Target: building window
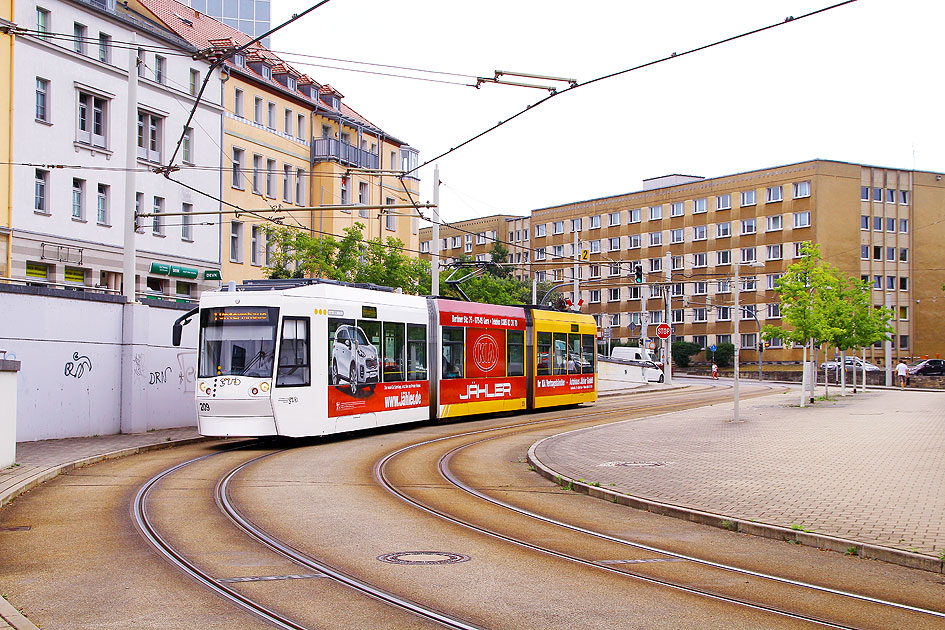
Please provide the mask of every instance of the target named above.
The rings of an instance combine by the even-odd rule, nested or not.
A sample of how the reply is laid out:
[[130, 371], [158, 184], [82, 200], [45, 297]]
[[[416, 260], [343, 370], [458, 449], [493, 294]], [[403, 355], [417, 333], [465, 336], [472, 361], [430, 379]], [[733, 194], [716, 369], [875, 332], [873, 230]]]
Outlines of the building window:
[[708, 282], [694, 282], [693, 285], [693, 295], [708, 295]]
[[793, 242], [793, 258], [802, 258], [804, 254], [804, 246], [809, 242], [805, 241], [806, 242]]
[[598, 303], [601, 301], [600, 296], [600, 290], [593, 289], [589, 291], [589, 301], [592, 303]]
[[684, 323], [684, 309], [673, 309], [671, 312], [671, 324], [680, 324]]
[[886, 232], [896, 232], [896, 218], [886, 218]]
[[755, 262], [756, 258], [756, 250], [753, 246], [748, 248], [741, 248], [741, 263], [748, 263]]
[[138, 111], [137, 136], [137, 145], [138, 157], [148, 161], [160, 163], [162, 150], [163, 138], [163, 118], [159, 116], [146, 112]]
[[76, 52], [83, 55], [87, 54], [86, 53], [87, 26], [78, 23], [74, 23], [74, 28], [73, 47]]
[[899, 349], [908, 349], [909, 345], [909, 335], [899, 335]]
[[731, 307], [725, 306], [719, 306], [718, 309], [718, 321], [731, 321]]
[[673, 244], [682, 243], [684, 240], [684, 230], [681, 228], [671, 230], [671, 243]]
[[251, 261], [251, 265], [255, 266], [259, 266], [260, 256], [260, 228], [256, 225], [251, 225], [251, 248], [250, 253]]
[[294, 116], [292, 110], [288, 108], [284, 108], [284, 134], [291, 136], [292, 134], [293, 120]]
[[682, 270], [684, 267], [684, 258], [681, 254], [677, 256], [671, 256], [671, 266], [672, 270]]
[[265, 177], [266, 181], [266, 196], [272, 198], [276, 198], [274, 181], [276, 165], [276, 161], [272, 159], [267, 159], [266, 164], [266, 173]]
[[137, 74], [140, 77], [144, 77], [146, 68], [146, 54], [144, 48], [138, 48], [136, 60], [136, 64]]
[[698, 214], [707, 212], [707, 198], [695, 199], [693, 203], [693, 214]]
[[707, 253], [694, 253], [693, 256], [693, 267], [707, 267]]
[[860, 230], [870, 230], [870, 216], [861, 215], [861, 219]]
[[810, 227], [811, 223], [810, 212], [798, 212], [794, 214], [794, 228]]
[[731, 265], [731, 250], [721, 250], [717, 252], [717, 265]]
[[195, 96], [199, 93], [200, 88], [201, 84], [200, 73], [197, 69], [190, 69], [189, 74], [189, 91], [190, 95]]
[[641, 237], [639, 234], [635, 234], [628, 237], [628, 249], [637, 249], [641, 247]]
[[693, 309], [693, 323], [703, 323], [707, 322], [707, 308], [698, 307]]
[[716, 292], [718, 294], [726, 294], [731, 293], [732, 280], [727, 279], [718, 280]]
[[649, 235], [649, 246], [658, 246], [662, 244], [662, 232], [651, 232]]
[[241, 118], [244, 117], [244, 95], [242, 90], [238, 88], [235, 88], [234, 97], [234, 115]]
[[102, 184], [98, 184], [97, 188], [96, 213], [97, 223], [101, 225], [109, 225], [109, 186]]
[[272, 102], [268, 102], [267, 109], [267, 125], [269, 129], [274, 130], [276, 129], [276, 105]]
[[305, 170], [299, 167], [296, 171], [296, 204], [301, 206], [305, 204], [304, 184], [305, 180]]
[[[283, 169], [283, 198], [285, 202], [292, 203], [292, 177], [293, 167], [288, 164], [284, 164]], [[366, 187], [366, 183], [362, 185]]]
[[181, 152], [183, 162], [187, 164], [194, 164], [193, 147], [193, 128], [187, 127], [182, 135]]
[[164, 84], [166, 77], [166, 59], [163, 57], [155, 55], [154, 79], [157, 83]]
[[557, 235], [564, 233], [564, 221], [554, 221], [553, 224], [553, 234]]
[[85, 185], [85, 180], [73, 178], [72, 182], [72, 219], [77, 220], [84, 221], [85, 219], [84, 199]]
[[908, 248], [900, 248], [899, 251], [899, 261], [902, 262], [908, 262]]
[[620, 302], [620, 288], [609, 288], [608, 290], [609, 302]]
[[717, 210], [726, 210], [731, 209], [731, 194], [725, 194], [717, 196]]
[[599, 229], [601, 226], [601, 215], [595, 215], [590, 217], [589, 218], [589, 229]]
[[534, 234], [536, 238], [541, 237], [546, 237], [546, 224], [539, 224], [535, 226], [535, 234]]
[[582, 224], [583, 222], [581, 217], [576, 219], [571, 219], [571, 232], [580, 232], [582, 229]]
[[746, 349], [757, 349], [756, 333], [742, 333], [741, 336], [741, 348]]
[[609, 251], [614, 252], [620, 250], [620, 237], [610, 237], [608, 243], [609, 241]]
[[873, 217], [873, 231], [883, 231], [883, 221], [882, 217]]
[[896, 290], [897, 280], [895, 276], [886, 276], [886, 289], [890, 291]]
[[900, 198], [899, 203], [903, 205], [908, 205], [909, 203], [909, 191], [904, 190], [900, 190]]
[[107, 128], [107, 100], [85, 92], [78, 91], [78, 131], [77, 142], [84, 144], [102, 148], [107, 148], [106, 136]]
[[770, 319], [776, 319], [781, 317], [781, 303], [771, 303], [767, 305], [766, 317]]
[[257, 96], [254, 99], [254, 122], [261, 125], [263, 122], [263, 101], [261, 97]]
[[717, 224], [717, 237], [720, 238], [731, 237], [731, 222], [724, 222]]
[[781, 260], [783, 257], [783, 244], [776, 244], [767, 246], [766, 257], [767, 260]]
[[50, 11], [43, 8], [37, 7], [36, 10], [36, 29], [40, 37], [44, 39], [48, 39], [48, 36], [50, 24], [50, 19], [49, 21]]
[[296, 133], [296, 137], [301, 140], [304, 140], [305, 136], [305, 121], [306, 119], [304, 114], [298, 114], [297, 119]]
[[908, 233], [908, 219], [900, 219], [899, 222], [899, 232], [902, 233]]
[[782, 186], [776, 186], [774, 187], [768, 187], [766, 191], [766, 202], [768, 203], [779, 202], [783, 200], [782, 193]]
[[671, 217], [678, 217], [684, 215], [684, 202], [675, 202], [671, 204]]
[[752, 190], [747, 191], [742, 191], [740, 194], [740, 206], [751, 206], [756, 204], [756, 191]]
[[193, 241], [192, 224], [192, 219], [193, 205], [189, 203], [182, 203], [181, 232], [181, 238], [185, 241]]
[[599, 254], [601, 250], [601, 244], [600, 240], [594, 240], [590, 242], [590, 253], [595, 254]]
[[242, 237], [243, 223], [238, 221], [231, 221], [230, 240], [230, 262], [242, 263]]
[[805, 181], [803, 182], [797, 182], [793, 184], [793, 198], [798, 199], [796, 198], [810, 197], [810, 181]]
[[782, 230], [782, 223], [783, 225], [782, 215], [774, 215], [766, 217], [766, 231], [777, 231]]
[[160, 197], [154, 196], [153, 213], [152, 232], [154, 235], [163, 236], [164, 234], [164, 224], [162, 215], [164, 207], [164, 199]]
[[653, 206], [649, 208], [649, 220], [657, 220], [662, 219], [662, 206]]
[[899, 290], [902, 291], [908, 291], [908, 277], [902, 276], [903, 277], [899, 277]]
[[886, 261], [896, 261], [896, 247], [886, 247]]
[[49, 172], [41, 169], [36, 169], [34, 175], [34, 211], [43, 214], [49, 214], [48, 205], [48, 199], [47, 195], [49, 176]]
[[649, 261], [649, 272], [658, 272], [662, 270], [662, 258], [650, 258]]
[[693, 240], [696, 241], [707, 240], [707, 226], [703, 225], [697, 225], [693, 227]]
[[869, 187], [865, 186], [861, 186], [861, 193], [860, 200], [863, 201], [869, 201]]
[[882, 261], [882, 246], [876, 245], [873, 248], [873, 260]]
[[883, 202], [883, 189], [877, 187], [872, 189], [873, 190], [872, 195], [872, 200], [878, 202]]
[[609, 214], [609, 226], [613, 227], [614, 226], [619, 226], [621, 221], [620, 220], [620, 211], [614, 212]]
[[753, 219], [745, 219], [741, 221], [741, 234], [745, 235], [748, 234], [752, 234], [756, 233], [756, 219], [752, 218]]
[[38, 77], [36, 79], [35, 119], [44, 122], [49, 122], [48, 115], [48, 103], [49, 81]]
[[861, 259], [864, 260], [869, 260], [870, 254], [869, 249], [870, 245], [861, 245]]
[[232, 153], [232, 168], [231, 187], [242, 190], [243, 188], [243, 167], [244, 151], [241, 149], [233, 148]]
[[641, 222], [641, 209], [632, 209], [628, 211], [628, 224], [637, 223]]

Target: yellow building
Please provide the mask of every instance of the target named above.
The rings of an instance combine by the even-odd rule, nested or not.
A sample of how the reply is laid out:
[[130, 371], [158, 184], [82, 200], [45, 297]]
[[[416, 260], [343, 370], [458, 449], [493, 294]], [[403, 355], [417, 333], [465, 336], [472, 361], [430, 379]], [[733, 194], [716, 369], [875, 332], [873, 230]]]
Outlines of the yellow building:
[[12, 197], [11, 182], [12, 132], [13, 56], [14, 36], [8, 31], [13, 25], [13, 0], [0, 0], [0, 278], [10, 277], [11, 253], [10, 241]]
[[[274, 225], [273, 218], [283, 225], [307, 231], [314, 236], [344, 236], [344, 228], [363, 223], [365, 239], [395, 237], [403, 241], [407, 254], [419, 248], [419, 216], [410, 208], [382, 208], [409, 204], [419, 196], [416, 172], [397, 177], [418, 164], [417, 151], [383, 131], [342, 102], [341, 93], [304, 75], [261, 45], [255, 44], [243, 52], [230, 56], [224, 64], [223, 85], [207, 87], [223, 90], [225, 108], [221, 151], [229, 168], [222, 175], [222, 197], [227, 206], [223, 216], [222, 281], [262, 278], [269, 259], [264, 228]], [[250, 37], [175, 0], [135, 0], [153, 17], [214, 59], [250, 42]], [[242, 209], [256, 212], [232, 214]]]
[[[710, 178], [675, 175], [645, 180], [642, 191], [532, 210], [527, 242], [516, 242], [510, 232], [507, 246], [532, 253], [531, 265], [538, 280], [559, 283], [572, 281], [576, 249], [588, 252], [588, 260], [579, 264], [580, 295], [572, 300], [585, 299], [583, 311], [592, 314], [615, 341], [655, 335], [655, 326], [668, 320], [675, 338], [705, 346], [740, 342], [742, 361], [758, 360], [758, 329], [766, 324], [781, 325], [781, 307], [775, 287], [778, 279], [799, 256], [804, 242], [819, 243], [824, 260], [848, 275], [869, 281], [874, 306], [890, 305], [894, 314], [893, 359], [945, 356], [945, 343], [941, 334], [945, 274], [937, 252], [945, 238], [945, 223], [941, 221], [945, 198], [943, 174], [821, 160], [811, 161]], [[481, 229], [481, 218], [457, 223], [451, 232], [441, 229], [441, 257], [456, 256]], [[764, 361], [795, 361], [801, 359], [802, 350], [776, 340], [764, 352]], [[735, 267], [739, 268], [738, 304], [743, 316], [735, 338]], [[868, 358], [880, 363], [886, 352], [881, 343], [867, 351]], [[670, 291], [668, 315], [662, 292], [665, 283]], [[635, 267], [641, 266], [644, 283], [635, 283]], [[430, 236], [424, 236], [420, 249], [428, 251]]]

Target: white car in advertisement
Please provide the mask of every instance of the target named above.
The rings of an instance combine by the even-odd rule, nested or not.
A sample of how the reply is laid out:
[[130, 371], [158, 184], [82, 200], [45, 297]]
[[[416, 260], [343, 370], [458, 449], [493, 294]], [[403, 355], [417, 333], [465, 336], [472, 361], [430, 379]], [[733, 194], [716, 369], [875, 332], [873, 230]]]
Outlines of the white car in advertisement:
[[356, 395], [362, 388], [369, 388], [372, 393], [379, 380], [379, 369], [378, 352], [375, 346], [370, 342], [362, 329], [356, 326], [348, 325], [342, 325], [337, 328], [332, 345], [330, 371], [331, 384], [339, 386], [347, 382], [352, 395]]

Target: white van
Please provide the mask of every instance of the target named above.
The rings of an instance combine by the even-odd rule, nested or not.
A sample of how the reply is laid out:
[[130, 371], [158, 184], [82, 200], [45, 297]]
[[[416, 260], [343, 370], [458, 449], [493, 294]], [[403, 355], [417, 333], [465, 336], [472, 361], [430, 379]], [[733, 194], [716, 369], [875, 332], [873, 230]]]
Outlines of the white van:
[[617, 347], [612, 349], [611, 358], [622, 360], [631, 360], [649, 363], [644, 369], [647, 381], [656, 382], [663, 382], [664, 378], [663, 371], [663, 364], [655, 359], [649, 350], [645, 348], [635, 347]]

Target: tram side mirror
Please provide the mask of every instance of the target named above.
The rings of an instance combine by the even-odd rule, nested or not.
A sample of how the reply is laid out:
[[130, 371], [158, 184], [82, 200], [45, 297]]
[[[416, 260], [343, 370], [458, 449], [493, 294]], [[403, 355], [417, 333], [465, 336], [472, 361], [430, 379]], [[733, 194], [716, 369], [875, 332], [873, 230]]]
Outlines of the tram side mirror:
[[172, 346], [179, 347], [181, 343], [183, 323], [182, 325], [180, 322], [175, 322], [173, 326], [172, 333]]

